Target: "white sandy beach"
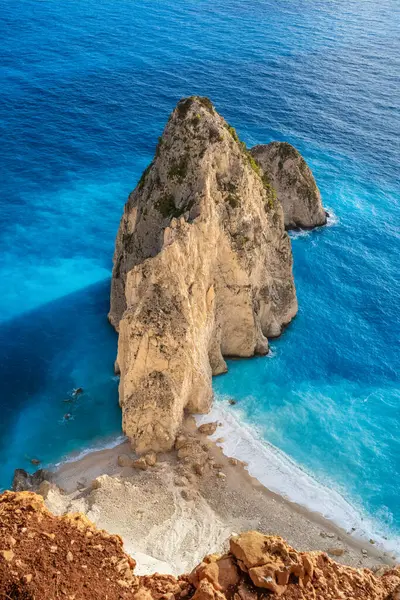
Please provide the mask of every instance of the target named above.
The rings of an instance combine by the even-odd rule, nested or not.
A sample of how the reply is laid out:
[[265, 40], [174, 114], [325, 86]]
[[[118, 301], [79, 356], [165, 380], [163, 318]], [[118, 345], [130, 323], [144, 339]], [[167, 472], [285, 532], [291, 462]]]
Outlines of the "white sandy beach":
[[155, 572], [178, 574], [189, 571], [207, 554], [222, 550], [230, 534], [253, 529], [269, 534], [278, 534], [299, 550], [325, 550], [338, 561], [358, 567], [378, 568], [385, 563], [393, 564], [391, 558], [373, 545], [358, 540], [316, 513], [309, 512], [270, 491], [248, 473], [242, 464], [229, 460], [218, 446], [196, 432], [193, 418], [185, 426], [208, 448], [214, 467], [200, 475], [188, 475], [187, 466], [177, 459], [175, 452], [159, 456], [157, 464], [145, 471], [118, 465], [118, 455], [131, 453], [129, 443], [125, 442], [113, 448], [90, 453], [76, 461], [63, 463], [56, 472], [54, 481], [63, 491], [51, 489], [46, 501], [50, 509], [57, 514], [80, 511], [86, 514], [96, 525], [122, 537], [125, 548], [137, 561], [137, 572], [143, 574]]

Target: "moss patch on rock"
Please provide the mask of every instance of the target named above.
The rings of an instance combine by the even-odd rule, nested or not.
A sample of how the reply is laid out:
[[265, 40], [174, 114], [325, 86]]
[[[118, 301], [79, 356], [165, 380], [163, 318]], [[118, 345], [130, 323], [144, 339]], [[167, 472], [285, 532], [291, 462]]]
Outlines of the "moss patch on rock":
[[185, 179], [187, 173], [189, 160], [187, 154], [178, 161], [173, 161], [168, 172], [168, 176], [181, 182]]

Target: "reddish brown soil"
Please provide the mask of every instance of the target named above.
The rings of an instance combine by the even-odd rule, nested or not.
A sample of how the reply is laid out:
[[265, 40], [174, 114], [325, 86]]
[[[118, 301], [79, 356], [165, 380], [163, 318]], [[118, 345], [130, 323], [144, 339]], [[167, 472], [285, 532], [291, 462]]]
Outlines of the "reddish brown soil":
[[121, 538], [97, 529], [87, 518], [79, 514], [56, 517], [47, 510], [41, 497], [29, 492], [5, 492], [0, 498], [0, 600], [192, 600], [312, 600], [400, 600], [400, 568], [393, 569], [376, 578], [367, 568], [359, 570], [337, 564], [322, 552], [306, 553], [297, 552], [278, 537], [269, 537], [252, 531], [231, 539], [229, 553], [223, 556], [216, 555], [208, 556], [190, 575], [177, 578], [168, 575], [134, 576], [135, 561], [124, 553]]

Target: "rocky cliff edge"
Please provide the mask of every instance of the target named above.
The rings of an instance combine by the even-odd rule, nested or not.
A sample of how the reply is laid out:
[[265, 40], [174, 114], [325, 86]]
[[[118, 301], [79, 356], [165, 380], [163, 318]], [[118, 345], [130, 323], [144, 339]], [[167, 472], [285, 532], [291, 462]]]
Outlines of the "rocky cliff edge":
[[121, 538], [97, 529], [87, 518], [79, 514], [74, 514], [57, 517], [48, 511], [41, 497], [29, 492], [7, 492], [0, 496], [0, 600], [54, 600], [64, 598], [68, 600], [246, 600], [369, 600], [400, 600], [400, 568], [388, 569], [379, 578], [367, 569], [356, 569], [340, 565], [321, 552], [298, 552], [288, 545], [280, 537], [263, 535], [257, 532], [248, 532], [231, 538], [228, 553], [209, 555], [189, 574], [177, 578], [167, 575], [138, 576], [134, 575], [135, 561], [124, 552]]

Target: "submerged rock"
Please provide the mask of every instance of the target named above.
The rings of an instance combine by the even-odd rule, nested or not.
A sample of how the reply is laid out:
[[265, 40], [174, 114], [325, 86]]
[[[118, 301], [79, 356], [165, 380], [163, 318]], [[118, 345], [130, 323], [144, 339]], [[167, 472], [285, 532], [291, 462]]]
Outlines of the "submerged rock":
[[285, 225], [287, 229], [303, 228], [308, 229], [327, 224], [327, 214], [322, 205], [321, 196], [313, 175], [305, 160], [293, 146], [286, 142], [273, 142], [267, 145], [258, 145], [252, 148], [250, 152], [264, 172], [265, 185], [271, 186], [271, 194], [276, 196], [283, 208]]
[[123, 428], [138, 453], [172, 449], [185, 410], [202, 414], [209, 410], [212, 400], [211, 377], [226, 371], [224, 356], [248, 357], [268, 353], [268, 336], [278, 336], [298, 311], [292, 272], [292, 257], [290, 241], [284, 229], [282, 206], [277, 202], [271, 204], [270, 191], [264, 184], [261, 170], [234, 131], [216, 111], [208, 99], [193, 97], [180, 101], [171, 116], [159, 142], [155, 156], [126, 204], [116, 242], [109, 319], [119, 332], [117, 364], [120, 370], [119, 393], [123, 416]]

